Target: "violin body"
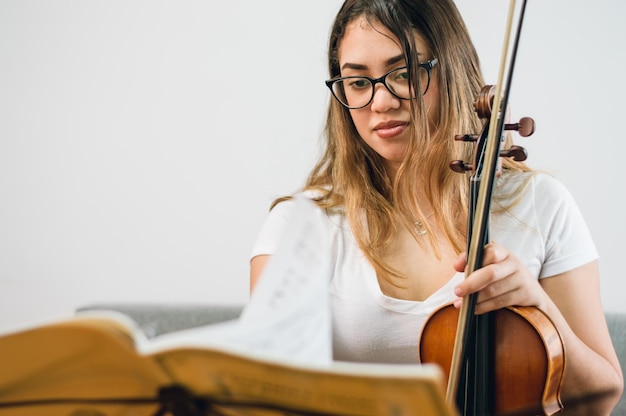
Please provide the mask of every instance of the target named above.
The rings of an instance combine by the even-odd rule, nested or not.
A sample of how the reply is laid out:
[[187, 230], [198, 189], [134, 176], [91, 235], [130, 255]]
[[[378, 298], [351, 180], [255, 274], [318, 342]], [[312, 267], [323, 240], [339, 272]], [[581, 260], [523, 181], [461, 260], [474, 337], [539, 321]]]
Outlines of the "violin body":
[[[565, 353], [560, 334], [550, 319], [540, 309], [533, 307], [508, 307], [491, 313], [493, 317], [494, 326], [493, 349], [495, 358], [492, 404], [495, 415], [553, 415], [562, 409], [560, 397], [560, 388], [565, 366]], [[422, 331], [418, 353], [421, 362], [439, 364], [448, 377], [451, 364], [459, 312], [451, 303], [435, 311], [428, 319]]]

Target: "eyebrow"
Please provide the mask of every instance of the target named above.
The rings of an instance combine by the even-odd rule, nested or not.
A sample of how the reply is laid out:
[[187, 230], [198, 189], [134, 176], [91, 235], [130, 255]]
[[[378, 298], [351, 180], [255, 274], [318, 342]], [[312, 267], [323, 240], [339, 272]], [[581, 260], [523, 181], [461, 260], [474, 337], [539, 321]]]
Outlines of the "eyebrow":
[[[347, 62], [342, 65], [341, 70], [347, 69], [364, 70], [368, 69], [366, 65], [354, 63]], [[390, 66], [399, 62], [405, 59], [404, 53], [390, 58], [385, 61], [386, 66]]]

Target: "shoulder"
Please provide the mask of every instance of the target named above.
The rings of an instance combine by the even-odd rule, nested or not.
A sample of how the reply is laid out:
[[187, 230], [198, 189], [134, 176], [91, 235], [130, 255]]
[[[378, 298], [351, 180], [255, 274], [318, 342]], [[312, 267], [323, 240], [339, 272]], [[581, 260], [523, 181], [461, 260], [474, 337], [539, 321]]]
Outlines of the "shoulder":
[[497, 180], [495, 191], [495, 197], [502, 201], [504, 205], [515, 205], [518, 203], [531, 203], [534, 205], [547, 205], [552, 206], [556, 203], [562, 202], [573, 203], [572, 197], [569, 191], [563, 183], [549, 173], [535, 171], [533, 172], [517, 172], [507, 173]]
[[502, 177], [497, 186], [497, 215], [492, 220], [498, 231], [498, 236], [508, 244], [517, 248], [519, 258], [530, 252], [529, 261], [541, 277], [552, 276], [577, 267], [597, 258], [597, 252], [590, 232], [574, 198], [565, 185], [553, 176], [542, 172], [532, 172], [530, 173], [512, 173]]
[[531, 176], [531, 182], [535, 193], [551, 195], [561, 198], [562, 197], [571, 197], [570, 192], [563, 183], [553, 176], [547, 173], [541, 172], [534, 172]]
[[317, 195], [314, 191], [302, 191], [289, 196], [277, 199], [272, 206], [264, 224], [264, 228], [282, 228], [293, 215], [296, 209], [298, 199], [305, 199], [314, 201]]
[[550, 174], [542, 172], [524, 172], [522, 173], [509, 173], [500, 178], [496, 187], [494, 199], [497, 207], [496, 211], [504, 212], [514, 216], [523, 218], [527, 224], [531, 224], [545, 230], [552, 229], [557, 223], [562, 226], [578, 224], [584, 221], [577, 204], [572, 195], [563, 183]]
[[571, 234], [573, 229], [581, 230], [586, 229], [585, 221], [575, 200], [566, 186], [552, 175], [541, 172], [510, 173], [502, 177], [496, 188], [492, 212], [496, 214], [499, 221], [503, 224], [515, 222], [535, 230], [546, 238], [557, 235], [565, 236]]
[[545, 214], [550, 213], [555, 216], [560, 216], [564, 215], [569, 216], [573, 215], [577, 217], [581, 217], [577, 204], [568, 188], [560, 181], [552, 175], [545, 173], [537, 173], [532, 176], [531, 183], [532, 199], [537, 210], [541, 211]]
[[319, 206], [318, 202], [324, 195], [323, 190], [311, 189], [301, 191], [297, 192], [289, 196], [283, 197], [276, 200], [275, 201], [270, 210], [270, 215], [284, 215], [294, 210], [295, 205], [297, 200], [302, 199], [309, 200], [315, 203]]
[[311, 221], [317, 227], [324, 228], [325, 232], [335, 231], [337, 225], [342, 223], [341, 214], [333, 209], [332, 212], [319, 208], [315, 202], [319, 197], [320, 193], [316, 191], [310, 191], [306, 190], [282, 199], [274, 205], [265, 219], [253, 248], [252, 257], [263, 254], [273, 254], [276, 250], [280, 241], [283, 236], [285, 231], [293, 221]]
[[[329, 217], [341, 217], [345, 216], [345, 209], [342, 202], [337, 202], [336, 194], [328, 189], [324, 188], [312, 188], [297, 192], [289, 196], [278, 199], [273, 205], [272, 211], [276, 210], [280, 212], [288, 212], [294, 209], [293, 208], [296, 200], [301, 199], [309, 200], [316, 204], [319, 209]], [[335, 196], [329, 198], [329, 194]], [[338, 201], [342, 201], [340, 197]]]
[[540, 171], [531, 171], [529, 172], [505, 172], [498, 179], [496, 183], [496, 189], [503, 191], [510, 191], [517, 190], [520, 188], [524, 188], [529, 185], [533, 188], [544, 188], [548, 189], [553, 188], [565, 188], [561, 182], [549, 173]]

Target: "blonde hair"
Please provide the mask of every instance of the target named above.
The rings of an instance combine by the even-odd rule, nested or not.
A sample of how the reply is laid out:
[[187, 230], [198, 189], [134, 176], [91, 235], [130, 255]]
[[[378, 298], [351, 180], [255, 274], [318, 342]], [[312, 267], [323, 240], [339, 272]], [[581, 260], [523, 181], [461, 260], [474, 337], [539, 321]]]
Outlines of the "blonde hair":
[[[415, 44], [415, 32], [421, 35], [438, 61], [431, 84], [436, 81], [439, 93], [437, 120], [431, 121], [435, 131], [430, 131], [428, 118], [420, 96], [411, 101], [412, 117], [412, 132], [405, 156], [392, 184], [381, 157], [363, 141], [357, 132], [348, 110], [335, 100], [330, 101], [325, 130], [325, 150], [306, 181], [305, 190], [316, 190], [320, 196], [315, 200], [319, 206], [326, 209], [341, 207], [344, 211], [358, 244], [378, 275], [391, 283], [401, 275], [384, 261], [384, 254], [399, 224], [403, 223], [419, 243], [429, 245], [437, 256], [440, 252], [438, 244], [418, 203], [416, 183], [423, 184], [423, 192], [434, 211], [434, 217], [443, 230], [448, 241], [457, 252], [465, 251], [468, 204], [468, 176], [451, 171], [449, 162], [456, 159], [471, 160], [473, 153], [473, 145], [453, 140], [456, 134], [479, 133], [481, 125], [472, 105], [483, 85], [478, 57], [460, 14], [451, 0], [347, 0], [338, 13], [331, 30], [328, 53], [330, 78], [339, 76], [338, 50], [347, 25], [358, 18], [381, 24], [391, 31], [401, 43], [410, 75], [417, 74], [418, 54]], [[426, 228], [428, 239], [419, 238], [413, 226], [415, 221], [420, 221]], [[525, 165], [503, 161], [504, 169], [525, 170]], [[417, 76], [411, 76], [414, 91], [421, 91]]]

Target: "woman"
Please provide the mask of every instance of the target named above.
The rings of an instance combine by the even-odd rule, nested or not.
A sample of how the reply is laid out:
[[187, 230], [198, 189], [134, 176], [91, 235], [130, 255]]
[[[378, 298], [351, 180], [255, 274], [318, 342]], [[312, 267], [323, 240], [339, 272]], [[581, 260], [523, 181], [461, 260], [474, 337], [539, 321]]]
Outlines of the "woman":
[[[493, 201], [490, 230], [492, 242], [485, 248], [484, 267], [464, 277], [468, 200], [468, 177], [450, 170], [449, 161], [472, 159], [472, 145], [452, 140], [456, 134], [480, 132], [481, 126], [472, 104], [483, 84], [479, 61], [461, 17], [451, 0], [347, 0], [337, 15], [331, 33], [329, 47], [329, 87], [333, 95], [327, 115], [325, 152], [311, 173], [303, 191], [327, 212], [332, 248], [333, 274], [331, 284], [335, 360], [416, 363], [420, 331], [427, 317], [439, 306], [452, 301], [458, 306], [463, 295], [478, 292], [476, 312], [480, 314], [511, 305], [534, 306], [545, 312], [561, 332], [568, 358], [561, 395], [566, 399], [611, 392], [611, 398], [597, 414], [608, 413], [623, 391], [623, 376], [609, 335], [600, 299], [597, 254], [586, 225], [569, 193], [554, 178], [530, 170], [527, 166], [504, 158]], [[251, 261], [251, 289], [255, 284], [275, 247], [282, 227], [293, 205], [288, 197], [276, 201], [260, 234]]]

